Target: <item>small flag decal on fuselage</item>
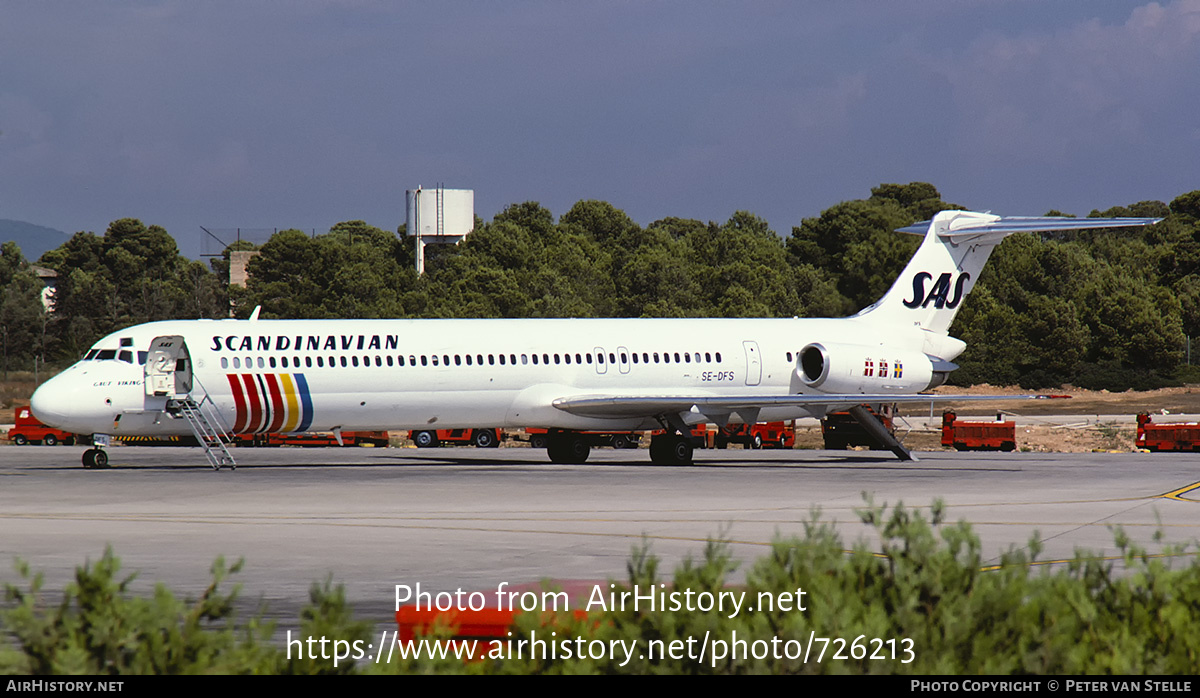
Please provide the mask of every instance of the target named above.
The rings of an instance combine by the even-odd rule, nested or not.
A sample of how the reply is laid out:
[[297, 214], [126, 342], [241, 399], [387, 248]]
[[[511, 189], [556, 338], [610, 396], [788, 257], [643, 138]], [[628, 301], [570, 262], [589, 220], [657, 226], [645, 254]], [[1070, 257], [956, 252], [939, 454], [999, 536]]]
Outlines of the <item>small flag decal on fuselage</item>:
[[247, 374], [226, 374], [236, 407], [236, 416], [232, 431], [236, 433], [282, 433], [307, 431], [313, 422], [313, 406], [307, 382], [303, 374]]

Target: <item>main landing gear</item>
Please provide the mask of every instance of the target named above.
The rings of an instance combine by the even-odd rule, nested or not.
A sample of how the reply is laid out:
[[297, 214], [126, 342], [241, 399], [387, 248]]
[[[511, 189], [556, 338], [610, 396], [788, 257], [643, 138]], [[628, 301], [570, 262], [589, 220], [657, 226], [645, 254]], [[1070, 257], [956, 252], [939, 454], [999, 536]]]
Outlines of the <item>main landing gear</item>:
[[582, 464], [586, 461], [590, 453], [591, 446], [583, 435], [569, 432], [550, 433], [547, 437], [547, 454], [552, 462], [558, 464]]
[[691, 465], [693, 461], [693, 452], [692, 437], [676, 433], [669, 433], [652, 436], [649, 452], [653, 463], [657, 465]]
[[[651, 438], [650, 451], [651, 461], [657, 465], [692, 465], [695, 445], [692, 436], [676, 432], [657, 435]], [[545, 436], [548, 457], [554, 464], [581, 464], [587, 461], [591, 447], [588, 436], [572, 432], [551, 432]]]

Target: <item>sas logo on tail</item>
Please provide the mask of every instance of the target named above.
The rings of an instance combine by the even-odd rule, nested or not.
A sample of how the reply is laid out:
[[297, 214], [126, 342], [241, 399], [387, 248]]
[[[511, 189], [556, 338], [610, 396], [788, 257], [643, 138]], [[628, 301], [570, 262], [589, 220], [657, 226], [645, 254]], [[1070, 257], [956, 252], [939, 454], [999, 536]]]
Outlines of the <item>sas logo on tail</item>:
[[949, 308], [954, 309], [959, 305], [965, 295], [964, 286], [970, 278], [970, 273], [961, 273], [953, 286], [953, 296], [950, 297], [952, 273], [942, 273], [929, 291], [925, 292], [925, 283], [934, 277], [931, 273], [923, 271], [916, 274], [913, 278], [913, 299], [903, 301], [904, 305], [911, 309], [927, 307], [932, 301], [937, 309]]

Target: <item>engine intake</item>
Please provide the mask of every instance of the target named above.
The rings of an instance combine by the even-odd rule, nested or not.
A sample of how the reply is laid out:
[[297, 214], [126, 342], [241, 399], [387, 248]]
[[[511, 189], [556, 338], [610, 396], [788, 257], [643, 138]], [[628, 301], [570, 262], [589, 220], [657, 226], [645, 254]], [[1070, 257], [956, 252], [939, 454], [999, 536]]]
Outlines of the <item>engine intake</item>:
[[808, 345], [801, 350], [799, 358], [799, 377], [810, 387], [819, 387], [828, 377], [830, 363], [827, 357], [825, 348], [820, 344], [813, 343]]
[[916, 393], [943, 383], [948, 370], [953, 364], [932, 358], [919, 351], [896, 351], [877, 346], [838, 344], [824, 344], [814, 342], [805, 346], [797, 355], [796, 376], [808, 387], [832, 394], [845, 394]]

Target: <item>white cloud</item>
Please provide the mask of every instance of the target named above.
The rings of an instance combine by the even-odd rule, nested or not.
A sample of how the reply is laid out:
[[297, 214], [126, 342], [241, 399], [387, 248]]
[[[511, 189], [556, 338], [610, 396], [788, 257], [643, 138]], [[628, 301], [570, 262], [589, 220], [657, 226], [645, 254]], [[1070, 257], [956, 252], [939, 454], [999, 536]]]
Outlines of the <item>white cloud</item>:
[[1194, 102], [1198, 90], [1195, 73], [1200, 57], [1200, 0], [1179, 0], [1163, 5], [1152, 3], [1136, 8], [1122, 24], [1108, 24], [1092, 19], [1055, 32], [1028, 33], [1020, 36], [985, 36], [973, 42], [964, 55], [946, 68], [960, 111], [959, 145], [989, 157], [1051, 160], [1069, 157], [1072, 152], [1123, 144], [1150, 144], [1158, 141], [1157, 126], [1163, 121], [1178, 121]]

